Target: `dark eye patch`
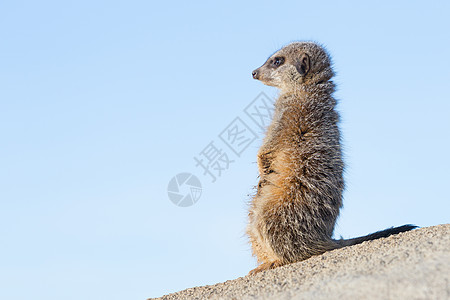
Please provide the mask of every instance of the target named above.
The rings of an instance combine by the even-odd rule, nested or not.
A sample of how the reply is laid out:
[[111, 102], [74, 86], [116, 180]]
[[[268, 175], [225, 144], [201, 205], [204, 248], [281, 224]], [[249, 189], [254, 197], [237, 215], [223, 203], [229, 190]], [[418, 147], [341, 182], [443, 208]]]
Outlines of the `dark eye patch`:
[[283, 57], [275, 57], [271, 62], [271, 66], [275, 68], [279, 67], [280, 66], [285, 62], [285, 58]]

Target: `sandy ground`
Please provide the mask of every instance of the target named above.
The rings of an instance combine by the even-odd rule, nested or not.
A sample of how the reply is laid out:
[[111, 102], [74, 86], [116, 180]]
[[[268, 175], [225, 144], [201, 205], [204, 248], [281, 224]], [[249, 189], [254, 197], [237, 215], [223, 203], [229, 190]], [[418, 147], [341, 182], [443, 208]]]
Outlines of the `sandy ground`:
[[418, 229], [393, 236], [356, 245], [328, 252], [322, 255], [313, 257], [305, 261], [263, 272], [252, 277], [247, 276], [209, 286], [195, 287], [157, 298], [166, 300], [171, 299], [450, 299], [450, 224], [436, 226]]

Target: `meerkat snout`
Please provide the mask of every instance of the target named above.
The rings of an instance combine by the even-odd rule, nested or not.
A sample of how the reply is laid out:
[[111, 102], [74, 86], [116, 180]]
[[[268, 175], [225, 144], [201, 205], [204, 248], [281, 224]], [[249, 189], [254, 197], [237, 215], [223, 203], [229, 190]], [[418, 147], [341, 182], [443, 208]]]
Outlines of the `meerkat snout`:
[[276, 77], [279, 77], [279, 73], [281, 73], [277, 69], [285, 63], [285, 58], [281, 56], [276, 56], [278, 57], [272, 57], [267, 60], [262, 66], [252, 72], [252, 76], [254, 79], [261, 80], [264, 84], [277, 86], [274, 83], [274, 81], [278, 81]]

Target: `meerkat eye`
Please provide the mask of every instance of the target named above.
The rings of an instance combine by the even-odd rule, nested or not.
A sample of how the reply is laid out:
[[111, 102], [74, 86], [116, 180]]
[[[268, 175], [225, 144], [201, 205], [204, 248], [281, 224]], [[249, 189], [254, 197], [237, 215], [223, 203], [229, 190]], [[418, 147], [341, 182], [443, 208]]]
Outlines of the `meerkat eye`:
[[284, 57], [275, 57], [272, 64], [274, 67], [278, 67], [282, 65], [284, 62]]

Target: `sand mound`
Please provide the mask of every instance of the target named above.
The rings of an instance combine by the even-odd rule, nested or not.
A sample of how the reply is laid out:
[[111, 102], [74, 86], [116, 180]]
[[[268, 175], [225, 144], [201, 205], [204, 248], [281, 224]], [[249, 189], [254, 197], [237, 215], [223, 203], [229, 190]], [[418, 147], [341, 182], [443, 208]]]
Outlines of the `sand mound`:
[[364, 243], [328, 252], [322, 255], [313, 257], [308, 260], [260, 273], [252, 277], [248, 276], [209, 286], [191, 288], [175, 293], [164, 296], [158, 299], [450, 299], [450, 223], [431, 227], [423, 228], [385, 238]]

